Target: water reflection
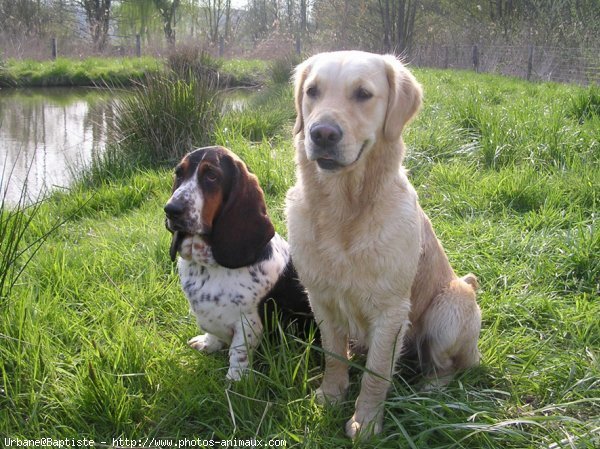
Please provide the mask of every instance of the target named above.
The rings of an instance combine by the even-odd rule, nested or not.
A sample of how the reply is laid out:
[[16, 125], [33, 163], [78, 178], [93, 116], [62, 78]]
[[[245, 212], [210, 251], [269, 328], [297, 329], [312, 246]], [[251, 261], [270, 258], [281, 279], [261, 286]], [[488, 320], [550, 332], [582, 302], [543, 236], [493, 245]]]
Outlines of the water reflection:
[[0, 89], [0, 177], [2, 181], [0, 193], [7, 193], [7, 201], [12, 204], [18, 199], [25, 184], [29, 199], [35, 199], [42, 193], [49, 189], [69, 186], [74, 170], [89, 162], [94, 154], [103, 151], [107, 138], [107, 132], [115, 117], [115, 103], [119, 93], [100, 89], [64, 88], [54, 88], [42, 89]]
[[225, 114], [229, 112], [241, 112], [247, 107], [250, 99], [255, 95], [256, 91], [254, 88], [230, 88], [221, 92], [221, 98], [223, 101], [223, 106], [222, 113]]

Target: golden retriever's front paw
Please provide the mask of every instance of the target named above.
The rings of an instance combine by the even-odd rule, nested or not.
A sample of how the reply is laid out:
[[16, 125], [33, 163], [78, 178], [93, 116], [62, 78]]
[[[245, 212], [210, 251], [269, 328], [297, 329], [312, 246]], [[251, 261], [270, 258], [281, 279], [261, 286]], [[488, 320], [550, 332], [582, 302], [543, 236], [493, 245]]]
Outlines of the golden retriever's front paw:
[[345, 430], [347, 436], [353, 439], [367, 439], [374, 435], [378, 434], [382, 431], [383, 421], [383, 415], [380, 413], [376, 413], [372, 416], [361, 419], [357, 417], [357, 413], [355, 413], [351, 419], [346, 424]]
[[323, 385], [315, 391], [315, 398], [318, 403], [324, 405], [332, 405], [336, 404], [340, 402], [345, 398], [346, 388], [342, 387], [326, 388], [325, 389]]

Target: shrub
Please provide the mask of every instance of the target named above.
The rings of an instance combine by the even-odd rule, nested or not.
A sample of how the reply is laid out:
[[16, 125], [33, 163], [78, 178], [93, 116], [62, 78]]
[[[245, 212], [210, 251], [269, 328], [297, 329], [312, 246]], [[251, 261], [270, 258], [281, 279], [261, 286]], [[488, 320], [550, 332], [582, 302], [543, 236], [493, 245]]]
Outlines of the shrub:
[[[168, 68], [174, 72], [180, 78], [188, 80], [195, 78], [203, 78], [207, 77], [213, 80], [213, 82], [218, 82], [220, 77], [221, 62], [211, 56], [207, 52], [200, 50], [197, 46], [183, 45], [173, 50], [168, 56], [167, 63]], [[223, 82], [218, 84], [224, 84]]]
[[149, 75], [142, 84], [137, 85], [132, 95], [124, 99], [117, 107], [116, 119], [113, 130], [119, 144], [119, 157], [123, 158], [123, 163], [147, 167], [174, 163], [195, 146], [207, 145], [211, 143], [214, 129], [219, 120], [222, 107], [218, 94], [218, 82], [217, 78], [200, 74], [190, 68], [186, 76], [182, 77], [174, 71]]

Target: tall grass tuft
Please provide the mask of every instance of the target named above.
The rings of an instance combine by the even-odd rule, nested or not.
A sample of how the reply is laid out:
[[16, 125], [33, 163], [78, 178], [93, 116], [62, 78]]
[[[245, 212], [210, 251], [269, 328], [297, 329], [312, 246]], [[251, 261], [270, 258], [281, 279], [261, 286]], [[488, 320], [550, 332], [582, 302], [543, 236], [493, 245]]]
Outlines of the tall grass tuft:
[[123, 163], [140, 167], [148, 167], [172, 164], [193, 147], [211, 144], [213, 132], [219, 120], [222, 107], [218, 92], [218, 78], [198, 73], [189, 68], [185, 78], [173, 71], [149, 75], [142, 84], [137, 85], [133, 94], [122, 101], [117, 108], [117, 118], [114, 125], [114, 133], [119, 143], [119, 153]]
[[219, 94], [220, 78], [218, 61], [194, 47], [182, 47], [169, 55], [166, 69], [159, 72], [151, 72], [135, 85], [132, 93], [121, 100], [116, 107], [116, 119], [111, 124], [111, 139], [104, 152], [95, 156], [88, 167], [82, 170], [78, 166], [73, 172], [75, 184], [89, 188], [130, 177], [137, 170], [171, 165], [194, 147], [213, 144], [213, 136], [221, 117], [222, 101]]
[[295, 54], [291, 54], [283, 58], [279, 59], [272, 62], [270, 66], [268, 71], [270, 80], [273, 84], [284, 84], [289, 83], [295, 66], [299, 64], [302, 60], [301, 56]]
[[7, 166], [4, 162], [0, 178], [0, 185], [5, 186], [0, 193], [0, 307], [7, 301], [13, 288], [26, 268], [52, 232], [64, 224], [67, 220], [57, 220], [48, 231], [38, 233], [36, 237], [29, 234], [40, 212], [43, 204], [43, 199], [31, 202], [28, 193], [26, 181], [21, 189], [20, 195], [15, 204], [9, 204], [8, 199], [8, 193], [12, 175], [12, 169], [7, 170]]
[[16, 80], [13, 74], [9, 70], [6, 62], [0, 55], [0, 87], [12, 87], [16, 85]]
[[294, 102], [290, 84], [277, 84], [256, 94], [248, 102], [247, 106], [238, 111], [232, 111], [223, 117], [220, 128], [228, 134], [243, 137], [251, 141], [259, 141], [263, 139], [269, 139], [279, 136], [288, 137], [295, 115], [294, 109], [288, 106]]
[[587, 90], [583, 90], [578, 93], [572, 98], [569, 110], [569, 114], [581, 123], [595, 116], [600, 118], [600, 86], [590, 86]]
[[207, 78], [218, 81], [220, 77], [220, 71], [222, 66], [222, 62], [214, 58], [209, 54], [196, 46], [182, 45], [173, 50], [169, 55], [167, 59], [167, 66], [182, 79], [190, 79], [190, 77]]

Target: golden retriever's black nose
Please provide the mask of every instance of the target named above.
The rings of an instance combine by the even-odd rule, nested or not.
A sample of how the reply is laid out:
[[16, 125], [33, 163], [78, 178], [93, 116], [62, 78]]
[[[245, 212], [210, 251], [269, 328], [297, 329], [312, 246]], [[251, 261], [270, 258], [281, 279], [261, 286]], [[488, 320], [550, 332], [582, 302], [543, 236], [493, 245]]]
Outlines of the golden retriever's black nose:
[[310, 129], [310, 135], [312, 140], [317, 146], [322, 147], [330, 147], [334, 146], [342, 139], [343, 133], [340, 127], [336, 124], [314, 124]]
[[184, 210], [184, 206], [182, 202], [174, 201], [170, 201], [165, 205], [164, 210], [168, 218], [177, 218], [181, 216], [183, 214]]

